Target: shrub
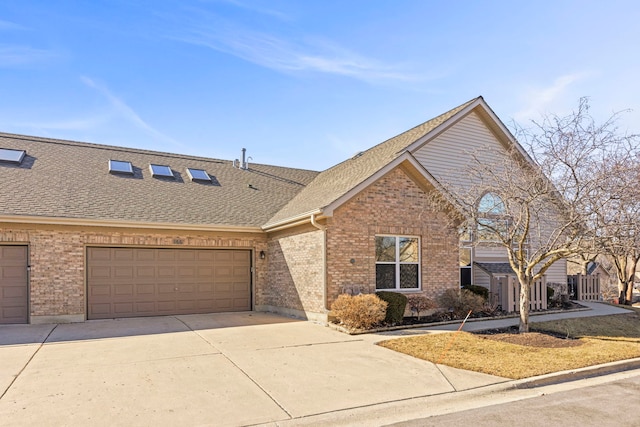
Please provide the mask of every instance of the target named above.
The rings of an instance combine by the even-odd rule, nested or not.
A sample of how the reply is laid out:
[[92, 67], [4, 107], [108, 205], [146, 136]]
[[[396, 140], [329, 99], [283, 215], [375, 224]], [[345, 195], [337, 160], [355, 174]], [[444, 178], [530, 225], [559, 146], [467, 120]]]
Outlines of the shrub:
[[446, 310], [449, 310], [452, 316], [456, 318], [464, 318], [470, 310], [474, 313], [479, 313], [483, 311], [485, 300], [484, 298], [466, 289], [449, 289], [439, 296], [438, 301], [439, 306]]
[[436, 303], [432, 300], [424, 296], [420, 295], [410, 295], [407, 299], [407, 303], [409, 307], [412, 312], [416, 313], [416, 315], [420, 320], [420, 313], [437, 307]]
[[341, 294], [333, 303], [331, 307], [332, 314], [346, 327], [350, 329], [369, 329], [374, 325], [383, 321], [386, 314], [387, 302], [383, 301], [375, 295], [371, 294], [362, 294], [354, 296], [346, 294]]
[[487, 287], [476, 285], [467, 285], [463, 286], [463, 289], [466, 289], [478, 295], [482, 296], [485, 300], [488, 299], [489, 295], [489, 291]]
[[547, 301], [549, 302], [553, 301], [554, 297], [555, 291], [553, 287], [547, 286]]
[[407, 302], [407, 297], [403, 294], [397, 293], [395, 292], [382, 291], [375, 293], [379, 298], [388, 303], [385, 319], [385, 323], [393, 325], [402, 323]]

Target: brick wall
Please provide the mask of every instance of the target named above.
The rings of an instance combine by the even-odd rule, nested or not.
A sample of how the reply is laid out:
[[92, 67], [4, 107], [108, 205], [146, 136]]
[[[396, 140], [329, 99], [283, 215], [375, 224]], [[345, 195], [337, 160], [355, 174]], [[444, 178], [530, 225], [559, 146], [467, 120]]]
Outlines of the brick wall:
[[[53, 317], [62, 319], [84, 320], [85, 310], [85, 254], [87, 246], [127, 246], [221, 248], [253, 249], [256, 254], [266, 249], [266, 236], [259, 234], [204, 233], [190, 232], [136, 230], [94, 227], [90, 228], [40, 225], [0, 224], [0, 245], [4, 242], [28, 244], [31, 268], [30, 275], [30, 314], [32, 319], [40, 317]], [[266, 281], [266, 261], [257, 258], [254, 278], [255, 300], [256, 305], [261, 303], [258, 298]]]
[[262, 300], [268, 306], [289, 309], [283, 311], [302, 316], [308, 316], [312, 313], [324, 313], [324, 232], [312, 226], [306, 226], [271, 234], [268, 241], [268, 277]]
[[443, 214], [433, 211], [423, 189], [412, 180], [401, 166], [391, 171], [376, 182], [334, 211], [334, 215], [327, 222], [327, 295], [329, 305], [340, 293], [354, 289], [370, 293], [375, 291], [375, 236], [379, 234], [419, 236], [421, 244], [421, 293], [433, 299], [449, 288], [459, 288], [458, 243], [456, 231], [448, 227]]

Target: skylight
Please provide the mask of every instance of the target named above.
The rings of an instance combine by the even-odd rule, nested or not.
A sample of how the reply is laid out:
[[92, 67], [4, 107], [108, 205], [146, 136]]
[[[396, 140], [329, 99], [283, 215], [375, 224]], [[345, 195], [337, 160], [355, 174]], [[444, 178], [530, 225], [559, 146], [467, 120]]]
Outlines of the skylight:
[[153, 176], [169, 177], [173, 178], [174, 176], [172, 171], [170, 167], [165, 165], [162, 165], [150, 164], [150, 169], [152, 173]]
[[26, 154], [26, 150], [20, 150], [8, 149], [0, 148], [0, 161], [15, 163], [20, 164], [24, 158]]
[[131, 163], [127, 161], [109, 160], [109, 172], [115, 173], [132, 174], [134, 173]]
[[206, 181], [211, 182], [211, 178], [208, 173], [204, 170], [198, 169], [187, 168], [187, 171], [189, 176], [192, 181]]

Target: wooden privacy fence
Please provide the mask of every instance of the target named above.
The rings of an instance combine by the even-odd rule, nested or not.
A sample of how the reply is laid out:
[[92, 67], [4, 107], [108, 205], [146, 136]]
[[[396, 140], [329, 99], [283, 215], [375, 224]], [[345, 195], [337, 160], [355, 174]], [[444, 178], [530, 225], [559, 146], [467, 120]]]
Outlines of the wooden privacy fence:
[[[520, 287], [517, 279], [513, 276], [493, 277], [490, 286], [491, 297], [498, 301], [501, 306], [503, 311], [510, 312], [519, 312]], [[530, 290], [530, 302], [529, 306], [531, 311], [547, 309], [547, 290], [546, 277], [543, 277], [535, 281]]]
[[570, 296], [574, 299], [581, 301], [597, 301], [601, 300], [600, 277], [597, 275], [586, 275], [579, 274], [568, 276], [568, 281]]

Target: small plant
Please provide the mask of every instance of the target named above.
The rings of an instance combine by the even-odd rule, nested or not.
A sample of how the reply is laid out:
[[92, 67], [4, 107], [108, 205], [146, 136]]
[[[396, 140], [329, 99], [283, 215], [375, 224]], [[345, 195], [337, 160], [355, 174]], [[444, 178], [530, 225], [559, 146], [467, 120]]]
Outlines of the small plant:
[[464, 285], [463, 288], [483, 297], [484, 299], [488, 299], [489, 295], [489, 289], [483, 286], [475, 285]]
[[405, 295], [395, 292], [381, 291], [376, 293], [379, 298], [388, 303], [385, 319], [385, 323], [392, 325], [401, 324], [403, 320], [405, 310], [407, 303], [407, 298]]
[[470, 310], [474, 313], [478, 313], [482, 312], [485, 301], [483, 297], [472, 292], [466, 289], [449, 289], [438, 297], [438, 305], [444, 309], [450, 311], [452, 318], [464, 318]]
[[420, 295], [410, 295], [407, 299], [407, 303], [411, 311], [415, 314], [419, 321], [421, 317], [421, 312], [433, 309], [437, 307], [436, 303], [432, 300], [424, 296]]
[[484, 303], [481, 311], [484, 315], [489, 316], [494, 316], [498, 313], [500, 305], [497, 298], [492, 298], [494, 299], [487, 299]]
[[373, 294], [362, 294], [354, 296], [346, 294], [341, 294], [333, 303], [331, 307], [331, 311], [333, 315], [342, 324], [349, 329], [368, 329], [384, 320], [387, 308], [387, 303]]

